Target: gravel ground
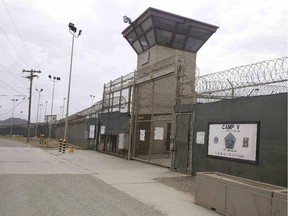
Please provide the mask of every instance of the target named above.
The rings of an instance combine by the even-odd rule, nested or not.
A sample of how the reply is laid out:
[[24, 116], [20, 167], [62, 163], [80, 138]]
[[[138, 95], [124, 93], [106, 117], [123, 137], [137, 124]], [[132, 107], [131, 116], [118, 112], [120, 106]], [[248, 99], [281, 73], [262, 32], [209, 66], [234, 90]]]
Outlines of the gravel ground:
[[158, 182], [174, 188], [177, 190], [190, 194], [192, 194], [194, 197], [195, 191], [195, 182], [196, 176], [183, 176], [181, 177], [159, 178], [154, 179]]

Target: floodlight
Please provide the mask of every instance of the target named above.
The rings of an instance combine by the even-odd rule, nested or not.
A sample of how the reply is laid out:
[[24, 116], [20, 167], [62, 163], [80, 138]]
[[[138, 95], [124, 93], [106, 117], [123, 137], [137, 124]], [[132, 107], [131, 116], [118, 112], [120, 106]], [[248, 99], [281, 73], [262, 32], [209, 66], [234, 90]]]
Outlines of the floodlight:
[[77, 29], [73, 23], [69, 23], [68, 28], [69, 26], [69, 29], [75, 33], [77, 30]]
[[124, 23], [128, 23], [131, 24], [131, 20], [128, 16], [124, 15], [123, 18]]

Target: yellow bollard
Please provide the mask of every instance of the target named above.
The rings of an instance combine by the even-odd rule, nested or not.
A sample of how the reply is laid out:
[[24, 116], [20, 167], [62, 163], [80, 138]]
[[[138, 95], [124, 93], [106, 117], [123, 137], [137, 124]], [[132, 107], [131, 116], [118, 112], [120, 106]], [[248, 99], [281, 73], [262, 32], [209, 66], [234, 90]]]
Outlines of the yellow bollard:
[[62, 145], [62, 153], [65, 153], [66, 144], [66, 140], [64, 138]]
[[40, 134], [40, 144], [43, 145], [44, 141], [44, 134]]
[[44, 143], [46, 146], [47, 147], [49, 143], [49, 140], [44, 140]]
[[62, 139], [60, 139], [59, 142], [59, 152], [63, 151], [62, 150]]
[[69, 153], [73, 153], [74, 151], [74, 147], [72, 146], [70, 146], [68, 150]]

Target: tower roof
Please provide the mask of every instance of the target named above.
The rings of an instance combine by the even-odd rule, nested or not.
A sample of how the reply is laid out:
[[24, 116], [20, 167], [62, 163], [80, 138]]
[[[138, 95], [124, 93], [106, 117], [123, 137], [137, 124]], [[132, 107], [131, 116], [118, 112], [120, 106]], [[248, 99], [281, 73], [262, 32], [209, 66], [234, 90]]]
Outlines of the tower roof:
[[170, 13], [153, 8], [150, 7], [143, 13], [134, 21], [132, 22], [129, 20], [130, 25], [122, 32], [122, 34], [138, 55], [144, 52], [155, 45], [158, 45], [186, 51], [196, 53], [205, 43], [218, 28], [218, 27], [213, 25], [202, 22]]

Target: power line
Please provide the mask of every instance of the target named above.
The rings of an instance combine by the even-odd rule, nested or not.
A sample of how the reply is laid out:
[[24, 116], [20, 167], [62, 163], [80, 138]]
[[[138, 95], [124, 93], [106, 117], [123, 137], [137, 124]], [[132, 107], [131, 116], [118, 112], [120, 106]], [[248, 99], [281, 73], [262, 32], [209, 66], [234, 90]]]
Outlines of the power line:
[[24, 94], [13, 87], [9, 85], [9, 84], [5, 82], [0, 79], [1, 82], [5, 84], [5, 85], [9, 87], [15, 91], [21, 94]]
[[18, 29], [13, 19], [12, 18], [12, 17], [9, 12], [8, 8], [7, 8], [5, 3], [4, 0], [2, 0], [4, 6], [11, 20], [11, 22], [12, 22], [15, 29], [18, 34], [19, 38], [20, 38], [24, 48], [25, 48], [26, 52], [30, 55], [29, 56], [34, 63], [35, 61], [32, 56], [28, 49], [27, 48]]
[[[19, 81], [17, 80], [22, 77], [21, 74], [16, 74], [11, 71], [10, 70], [9, 68], [5, 66], [0, 63], [0, 66], [4, 68], [4, 70], [0, 69], [0, 72], [5, 72], [1, 74], [4, 75], [6, 75], [5, 71], [6, 72], [8, 72], [13, 78], [13, 80], [9, 83], [11, 84], [17, 82], [17, 88], [22, 87], [19, 85], [24, 84], [25, 84], [23, 80]], [[16, 71], [19, 69], [12, 69], [12, 68], [10, 69]]]
[[23, 62], [25, 65], [25, 61], [20, 54], [12, 42], [7, 35], [3, 28], [0, 26], [0, 28], [2, 31], [4, 35], [10, 43], [13, 48], [17, 54]]
[[[3, 110], [3, 106], [1, 109], [2, 113], [1, 111], [0, 115], [4, 115], [12, 111], [12, 108], [11, 107], [5, 108]], [[27, 100], [26, 96], [25, 98], [24, 96], [23, 100], [19, 101], [15, 106], [16, 108], [18, 106]], [[5, 110], [4, 112], [2, 111]]]
[[[12, 61], [13, 62], [18, 66], [21, 67], [21, 65], [17, 62], [15, 60], [8, 52], [2, 45], [0, 45], [3, 50], [6, 54]], [[7, 37], [6, 35], [6, 38], [10, 41], [8, 42], [12, 43]], [[1, 27], [0, 25], [0, 27], [2, 30], [3, 32], [3, 29]], [[14, 48], [15, 49], [14, 45], [12, 45]], [[18, 55], [20, 54], [18, 53], [17, 53]]]
[[[24, 83], [22, 79], [20, 84], [18, 81], [18, 80], [21, 76], [20, 74], [16, 74], [9, 70], [10, 69], [5, 69], [7, 67], [4, 67], [4, 66], [0, 64], [0, 67], [1, 65], [4, 69], [4, 70], [0, 69], [0, 72], [2, 72], [2, 76], [3, 79], [2, 80], [6, 77], [3, 77], [4, 76], [6, 75], [7, 79], [8, 79], [12, 78], [8, 76], [10, 74], [11, 75], [13, 80], [9, 83], [11, 84], [17, 82], [17, 87], [19, 87], [19, 85]], [[13, 69], [14, 71], [17, 69]]]

